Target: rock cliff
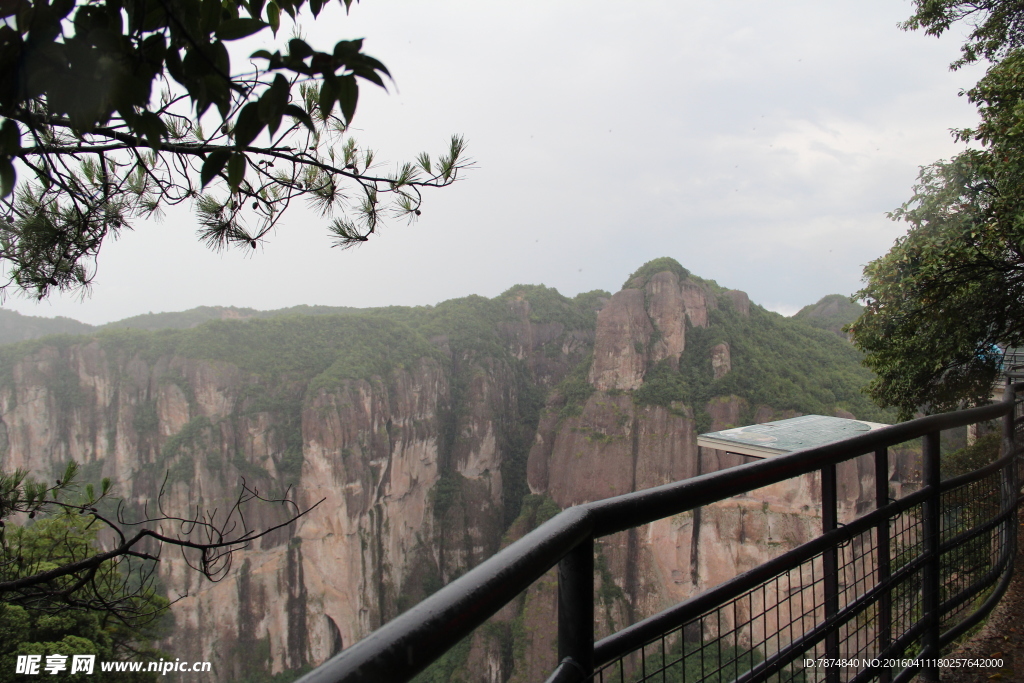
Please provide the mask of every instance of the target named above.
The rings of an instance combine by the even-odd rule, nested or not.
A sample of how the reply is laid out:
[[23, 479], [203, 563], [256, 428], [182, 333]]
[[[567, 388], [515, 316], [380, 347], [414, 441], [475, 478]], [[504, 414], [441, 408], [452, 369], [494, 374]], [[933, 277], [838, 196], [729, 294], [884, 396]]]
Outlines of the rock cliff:
[[[241, 553], [223, 581], [209, 584], [169, 552], [160, 563], [160, 576], [170, 596], [188, 594], [174, 606], [175, 627], [161, 646], [176, 657], [215, 662], [218, 680], [256, 680], [320, 663], [567, 506], [670, 482], [740, 463], [737, 456], [697, 449], [695, 436], [701, 431], [813, 412], [883, 419], [858, 393], [867, 376], [850, 346], [837, 337], [786, 320], [751, 303], [746, 294], [695, 277], [669, 258], [641, 267], [615, 295], [597, 291], [568, 299], [545, 287], [517, 286], [493, 300], [471, 297], [430, 307], [206, 323], [194, 329], [157, 332], [119, 331], [32, 341], [0, 349], [0, 467], [29, 469], [47, 477], [72, 458], [85, 466], [84, 478], [110, 477], [135, 511], [160, 499], [167, 510], [224, 509], [237, 493], [240, 478], [267, 491], [292, 489], [300, 506], [324, 500], [313, 512]], [[599, 631], [609, 632], [745, 570], [818, 533], [821, 517], [812, 476], [604, 539], [598, 544]], [[475, 681], [539, 680], [554, 666], [554, 578], [541, 580], [437, 665]], [[840, 472], [845, 515], [855, 515], [871, 492], [870, 468], [854, 462]], [[248, 521], [264, 527], [285, 519], [285, 510], [261, 507]], [[913, 480], [912, 459], [894, 459], [895, 481]]]

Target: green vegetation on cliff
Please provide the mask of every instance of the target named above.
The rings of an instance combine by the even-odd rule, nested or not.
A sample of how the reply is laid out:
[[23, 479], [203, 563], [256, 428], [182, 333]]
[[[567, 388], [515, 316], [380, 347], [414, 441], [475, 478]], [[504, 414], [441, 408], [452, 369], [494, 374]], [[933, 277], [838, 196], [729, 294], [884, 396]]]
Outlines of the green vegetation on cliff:
[[886, 421], [892, 417], [874, 405], [862, 391], [872, 374], [861, 365], [862, 354], [842, 339], [823, 331], [802, 329], [798, 326], [789, 324], [785, 317], [752, 305], [748, 319], [733, 311], [717, 311], [712, 313], [709, 334], [714, 336], [716, 326], [720, 328], [731, 348], [732, 371], [712, 384], [714, 395], [735, 394], [748, 399], [752, 404], [767, 405], [779, 410], [793, 410], [805, 413], [831, 414], [836, 409], [847, 410], [862, 419]]
[[[330, 391], [351, 380], [389, 380], [395, 370], [416, 368], [426, 360], [446, 370], [451, 388], [443, 418], [451, 422], [446, 450], [450, 450], [468, 414], [464, 390], [480, 367], [497, 362], [511, 374], [514, 383], [513, 414], [501, 417], [502, 483], [507, 501], [506, 522], [516, 518], [525, 489], [526, 458], [545, 395], [528, 369], [511, 351], [512, 342], [527, 322], [556, 326], [544, 350], [560, 356], [567, 335], [592, 332], [602, 300], [611, 295], [600, 290], [566, 298], [551, 287], [518, 285], [493, 299], [471, 296], [422, 307], [388, 307], [358, 311], [320, 307], [295, 307], [296, 315], [204, 306], [185, 313], [138, 316], [89, 335], [51, 337], [0, 347], [0, 384], [12, 387], [14, 365], [52, 345], [62, 349], [98, 342], [110, 363], [121, 367], [134, 359], [153, 363], [173, 357], [212, 361], [242, 370], [240, 415], [270, 412], [285, 450], [276, 466], [284, 484], [296, 484], [302, 465], [301, 414], [306, 400], [323, 390]], [[62, 352], [56, 356], [49, 388], [63, 414], [93, 399], [77, 387], [77, 375]], [[185, 480], [195, 471], [193, 449], [181, 447], [196, 435], [186, 428], [162, 447], [158, 463], [171, 471], [172, 481]], [[155, 403], [147, 399], [137, 406], [132, 424], [141, 438], [156, 441], [157, 418]], [[214, 457], [214, 466], [229, 461], [250, 478], [265, 476], [266, 472], [233, 453]], [[160, 380], [180, 384], [193, 410], [198, 409], [188, 380], [176, 370]], [[441, 509], [457, 493], [448, 485], [438, 499]], [[203, 435], [216, 425], [204, 424]], [[164, 327], [151, 332], [140, 327]]]
[[603, 301], [610, 297], [610, 293], [600, 290], [581, 293], [572, 299], [563, 296], [556, 289], [538, 285], [515, 285], [497, 298], [506, 305], [512, 301], [521, 300], [528, 302], [530, 308], [529, 321], [536, 323], [560, 323], [568, 330], [583, 330], [592, 329], [596, 324], [597, 313]]
[[690, 272], [674, 259], [670, 257], [660, 257], [647, 262], [629, 276], [622, 286], [623, 289], [628, 288], [643, 288], [652, 277], [661, 272], [667, 271], [675, 273], [680, 282], [684, 281], [690, 276]]
[[[633, 396], [638, 403], [669, 406], [675, 401], [693, 406], [699, 418], [704, 407], [713, 397], [734, 395], [746, 399], [751, 410], [764, 404], [778, 411], [831, 415], [838, 409], [848, 411], [861, 419], [884, 422], [892, 421], [893, 416], [872, 403], [862, 391], [873, 375], [861, 365], [862, 354], [849, 343], [835, 335], [786, 318], [751, 304], [749, 318], [727, 306], [710, 311], [708, 328], [687, 327], [685, 349], [677, 372], [665, 361], [648, 371], [644, 384]], [[731, 371], [715, 380], [710, 359], [712, 348], [722, 342], [729, 344]], [[754, 421], [751, 413], [746, 421]]]

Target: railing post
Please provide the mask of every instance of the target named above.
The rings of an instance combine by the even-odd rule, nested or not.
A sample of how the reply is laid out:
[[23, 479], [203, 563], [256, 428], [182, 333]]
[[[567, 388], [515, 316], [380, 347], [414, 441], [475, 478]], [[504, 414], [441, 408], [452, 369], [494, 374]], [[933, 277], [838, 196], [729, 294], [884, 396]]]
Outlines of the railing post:
[[[1014, 455], [1003, 469], [1001, 479], [1002, 490], [1000, 510], [1016, 509], [1019, 493], [1016, 434], [1015, 429], [1017, 408], [1016, 395], [1012, 385], [1008, 383], [1004, 393], [1003, 401], [1009, 404], [1009, 412], [1003, 416], [1002, 433], [1002, 449], [1001, 456]], [[1004, 523], [1002, 532], [1003, 536], [1001, 544], [1003, 551], [1000, 562], [1009, 554], [1008, 571], [1012, 572], [1017, 549], [1017, 514], [1011, 514]]]
[[594, 541], [591, 535], [578, 545], [561, 560], [558, 566], [558, 658], [561, 662], [567, 657], [572, 659], [585, 676], [592, 674], [594, 666]]
[[1024, 449], [1024, 443], [1020, 443], [1017, 427], [1017, 420], [1023, 417], [1021, 408], [1022, 400], [1021, 396], [1017, 393], [1012, 384], [1007, 387], [1007, 391], [1013, 402], [1008, 428], [1011, 434], [1010, 440], [1013, 446], [1013, 451], [1014, 455], [1013, 462], [1013, 480], [1015, 488], [1015, 492], [1019, 500], [1021, 486], [1024, 478], [1024, 471], [1022, 471], [1022, 449]]
[[940, 605], [941, 559], [940, 555], [941, 533], [941, 508], [940, 437], [939, 432], [931, 432], [924, 435], [923, 470], [924, 485], [929, 489], [929, 494], [923, 504], [924, 548], [925, 562], [923, 568], [922, 598], [923, 616], [926, 626], [923, 637], [923, 648], [921, 656], [927, 662], [931, 660], [934, 665], [922, 667], [922, 680], [939, 682], [939, 669], [934, 664], [939, 655], [939, 645], [941, 622]]
[[[823, 579], [825, 620], [832, 619], [839, 611], [838, 550], [834, 545], [823, 552]], [[821, 469], [822, 527], [823, 534], [838, 528], [837, 489], [836, 464], [828, 464]], [[840, 659], [838, 626], [827, 632], [825, 640], [825, 657], [829, 659]], [[840, 670], [838, 667], [828, 667], [826, 671], [826, 683], [838, 683]]]
[[1013, 499], [1010, 503], [1016, 505], [1016, 499], [1020, 493], [1019, 468], [1018, 464], [1020, 444], [1016, 444], [1016, 423], [1018, 408], [1018, 399], [1012, 384], [1008, 384], [1004, 392], [1003, 401], [1009, 404], [1009, 411], [1002, 418], [1002, 457], [1013, 453], [1013, 457], [1004, 472], [1004, 482], [1011, 487]]
[[[891, 656], [898, 656], [886, 652], [892, 642], [892, 591], [891, 586], [883, 591], [879, 598], [878, 607], [878, 646], [877, 657], [883, 660]], [[889, 519], [887, 518], [880, 522], [876, 528], [876, 553], [878, 584], [884, 584], [889, 581], [891, 574], [890, 538]], [[888, 447], [882, 447], [875, 450], [875, 487], [876, 509], [888, 505], [889, 497]], [[879, 672], [879, 683], [890, 683], [892, 672], [890, 667], [883, 667]]]

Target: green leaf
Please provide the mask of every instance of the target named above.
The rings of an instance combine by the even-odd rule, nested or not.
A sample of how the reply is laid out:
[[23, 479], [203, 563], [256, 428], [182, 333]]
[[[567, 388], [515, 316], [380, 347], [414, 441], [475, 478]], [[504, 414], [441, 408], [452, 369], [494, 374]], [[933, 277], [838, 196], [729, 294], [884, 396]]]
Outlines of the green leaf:
[[205, 187], [224, 167], [231, 155], [231, 151], [227, 149], [219, 149], [212, 152], [207, 156], [200, 173], [201, 183], [201, 187]]
[[[201, 78], [212, 71], [212, 66], [209, 59], [205, 57], [200, 49], [196, 47], [192, 47], [186, 50], [185, 56], [181, 63], [182, 73], [186, 82], [193, 79], [197, 79]], [[168, 62], [173, 58], [169, 57]]]
[[272, 1], [267, 6], [267, 20], [275, 36], [280, 28], [280, 9], [277, 4], [278, 3]]
[[159, 33], [155, 33], [147, 37], [142, 44], [142, 52], [147, 61], [155, 65], [159, 65], [163, 63], [166, 55], [166, 43], [164, 35]]
[[202, 30], [207, 33], [211, 33], [215, 31], [220, 21], [222, 5], [220, 0], [202, 0], [200, 21]]
[[358, 97], [358, 85], [353, 75], [338, 77], [338, 91], [337, 96], [346, 124], [350, 123], [355, 113]]
[[76, 3], [72, 0], [56, 0], [51, 3], [51, 8], [54, 12], [54, 14], [57, 18], [62, 19], [66, 17], [75, 6]]
[[16, 183], [16, 172], [11, 159], [6, 157], [0, 157], [0, 196], [5, 197], [9, 196], [12, 192]]
[[324, 0], [309, 0], [309, 4], [312, 15], [313, 14], [314, 18], [318, 16], [324, 4]]
[[361, 54], [359, 56], [363, 67], [370, 70], [379, 71], [390, 78], [391, 76], [389, 71], [383, 63], [369, 55]]
[[288, 103], [290, 88], [288, 81], [282, 74], [277, 74], [271, 87], [264, 92], [259, 101], [259, 109], [261, 118], [267, 125], [270, 135], [274, 134], [279, 126], [285, 107]]
[[11, 156], [15, 155], [21, 148], [21, 135], [20, 130], [16, 122], [10, 119], [6, 119], [0, 127], [0, 154]]
[[167, 51], [165, 57], [165, 63], [167, 71], [174, 80], [183, 85], [186, 79], [179, 51], [175, 48]]
[[305, 41], [297, 38], [294, 38], [289, 41], [289, 50], [290, 56], [299, 59], [304, 59], [312, 55], [314, 51]]
[[325, 75], [319, 94], [318, 103], [320, 110], [320, 116], [325, 119], [331, 114], [336, 100], [338, 96], [337, 79]]
[[312, 119], [306, 111], [294, 104], [287, 104], [284, 109], [284, 114], [294, 117], [302, 123], [312, 132], [316, 132]]
[[256, 137], [264, 127], [264, 123], [260, 115], [260, 105], [256, 102], [250, 102], [243, 107], [237, 118], [233, 133], [236, 148], [241, 149], [249, 145]]
[[379, 86], [386, 89], [383, 79], [373, 70], [360, 67], [353, 67], [353, 74], [370, 81]]
[[167, 135], [167, 131], [166, 126], [159, 116], [149, 111], [143, 111], [136, 120], [134, 128], [145, 136], [151, 146], [155, 146], [159, 143], [161, 138]]
[[163, 7], [159, 3], [154, 3], [146, 9], [144, 17], [142, 18], [141, 31], [146, 32], [155, 31], [167, 26], [167, 16]]
[[245, 155], [241, 153], [235, 152], [231, 156], [228, 162], [228, 181], [232, 192], [236, 191], [244, 178], [247, 164]]
[[263, 7], [264, 3], [264, 0], [249, 0], [248, 5], [248, 9], [251, 17], [258, 19], [261, 17]]
[[291, 0], [276, 0], [279, 8], [285, 12], [294, 19], [296, 15], [296, 12], [294, 4]]
[[226, 77], [231, 73], [230, 64], [230, 57], [226, 47], [219, 39], [212, 44], [214, 61], [215, 67], [219, 70], [220, 74]]
[[333, 53], [335, 57], [342, 59], [358, 55], [362, 48], [362, 39], [355, 39], [357, 40], [340, 41], [335, 45]]
[[227, 41], [241, 39], [253, 34], [270, 25], [260, 20], [251, 18], [238, 18], [236, 19], [230, 19], [222, 22], [216, 31], [216, 35], [219, 39]]

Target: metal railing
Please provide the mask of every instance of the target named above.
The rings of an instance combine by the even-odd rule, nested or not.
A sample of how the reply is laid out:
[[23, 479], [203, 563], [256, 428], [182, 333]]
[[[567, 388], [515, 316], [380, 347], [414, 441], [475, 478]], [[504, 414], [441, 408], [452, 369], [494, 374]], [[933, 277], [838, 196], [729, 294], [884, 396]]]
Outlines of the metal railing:
[[1000, 375], [1012, 381], [1018, 380], [1024, 376], [1024, 348], [1006, 347], [1000, 362]]
[[[920, 673], [928, 680], [938, 680], [937, 659], [947, 645], [983, 619], [1004, 593], [1012, 575], [1016, 544], [1016, 512], [1024, 461], [1023, 383], [1007, 388], [1002, 402], [973, 409], [920, 418], [834, 443], [568, 509], [300, 679], [299, 683], [408, 681], [488, 619], [551, 568], [558, 566], [558, 665], [547, 682], [732, 681], [903, 682]], [[662, 612], [595, 642], [594, 540], [812, 472], [821, 472], [822, 533], [819, 537]], [[942, 481], [940, 469], [940, 432], [1000, 418], [1003, 422], [1002, 457], [984, 468]], [[839, 524], [836, 482], [836, 464], [867, 454], [875, 459], [875, 509], [847, 524]], [[889, 490], [889, 448], [920, 437], [924, 443], [922, 488], [892, 501]], [[828, 658], [840, 665], [807, 667], [804, 660]]]

